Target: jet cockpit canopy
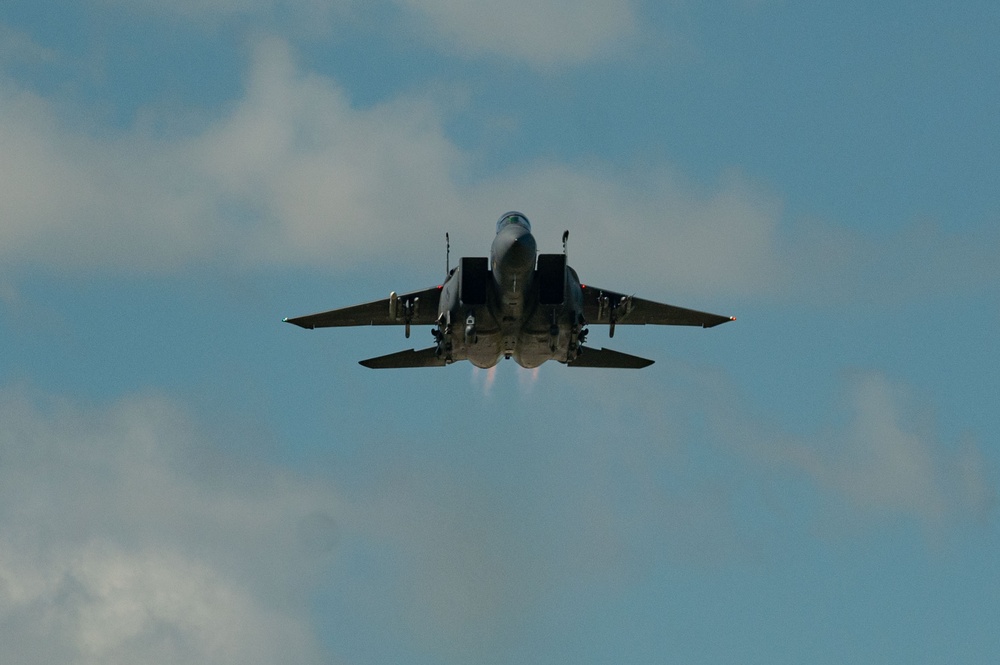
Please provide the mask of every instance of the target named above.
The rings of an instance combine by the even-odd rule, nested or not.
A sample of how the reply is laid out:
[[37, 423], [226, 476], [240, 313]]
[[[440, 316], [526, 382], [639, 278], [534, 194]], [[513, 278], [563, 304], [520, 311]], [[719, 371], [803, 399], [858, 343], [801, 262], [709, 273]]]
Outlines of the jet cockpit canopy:
[[498, 233], [504, 228], [511, 224], [516, 224], [522, 226], [530, 232], [531, 228], [530, 223], [526, 217], [521, 212], [512, 211], [506, 213], [498, 219], [496, 230]]

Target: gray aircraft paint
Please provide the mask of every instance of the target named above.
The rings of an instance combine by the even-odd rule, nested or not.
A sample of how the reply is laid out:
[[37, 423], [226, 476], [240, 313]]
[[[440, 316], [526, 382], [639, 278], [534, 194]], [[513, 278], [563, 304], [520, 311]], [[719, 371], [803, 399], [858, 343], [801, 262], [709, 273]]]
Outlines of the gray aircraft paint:
[[464, 257], [449, 273], [442, 285], [377, 301], [284, 320], [304, 328], [370, 325], [402, 325], [408, 338], [412, 326], [432, 325], [435, 345], [421, 350], [409, 350], [360, 361], [362, 365], [373, 369], [444, 366], [464, 359], [481, 368], [490, 368], [504, 358], [513, 358], [521, 367], [534, 368], [552, 359], [572, 367], [643, 368], [654, 361], [606, 349], [596, 349], [585, 345], [589, 325], [609, 325], [609, 335], [613, 338], [617, 325], [679, 325], [711, 327], [736, 319], [646, 300], [608, 290], [582, 285], [575, 270], [566, 263], [565, 247], [568, 232], [563, 235], [564, 254], [539, 254], [529, 221], [523, 214], [512, 211], [500, 217], [489, 257]]

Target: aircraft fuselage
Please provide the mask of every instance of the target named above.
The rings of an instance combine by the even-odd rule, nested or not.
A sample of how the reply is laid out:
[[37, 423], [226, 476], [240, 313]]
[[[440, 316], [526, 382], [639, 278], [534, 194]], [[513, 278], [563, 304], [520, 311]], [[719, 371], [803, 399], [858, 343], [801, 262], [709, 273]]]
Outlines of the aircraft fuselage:
[[492, 244], [489, 263], [474, 259], [466, 259], [450, 273], [443, 286], [439, 306], [438, 329], [434, 332], [441, 353], [448, 361], [468, 360], [478, 367], [490, 368], [502, 358], [513, 358], [521, 367], [534, 368], [551, 359], [566, 362], [576, 357], [582, 320], [582, 291], [575, 271], [565, 265], [565, 255], [547, 255], [544, 267], [538, 262], [537, 245], [526, 219], [518, 213], [509, 213], [502, 217]]
[[532, 369], [551, 359], [575, 367], [640, 369], [655, 361], [609, 349], [585, 346], [588, 324], [607, 325], [609, 337], [614, 337], [616, 325], [657, 325], [714, 327], [735, 318], [670, 305], [580, 283], [577, 272], [567, 265], [565, 249], [568, 231], [564, 233], [562, 254], [539, 254], [528, 220], [521, 213], [509, 212], [500, 218], [489, 257], [464, 257], [440, 286], [399, 294], [393, 292], [385, 299], [284, 320], [303, 328], [380, 325], [402, 325], [408, 338], [412, 326], [433, 325], [434, 346], [417, 350], [411, 349], [359, 361], [362, 366], [373, 369], [440, 367], [465, 359], [482, 368], [494, 367], [501, 358], [513, 358], [519, 365]]

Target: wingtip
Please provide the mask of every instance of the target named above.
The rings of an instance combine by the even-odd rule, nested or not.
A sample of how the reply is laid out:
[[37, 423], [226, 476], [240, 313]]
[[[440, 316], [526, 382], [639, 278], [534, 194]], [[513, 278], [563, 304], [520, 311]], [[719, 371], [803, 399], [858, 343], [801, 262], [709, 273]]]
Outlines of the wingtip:
[[715, 320], [703, 322], [702, 327], [705, 328], [709, 328], [724, 324], [724, 323], [736, 321], [736, 317], [732, 316], [726, 317], [721, 316], [717, 316]]
[[286, 323], [292, 324], [305, 329], [314, 329], [313, 325], [303, 323], [300, 319], [286, 317], [281, 320]]

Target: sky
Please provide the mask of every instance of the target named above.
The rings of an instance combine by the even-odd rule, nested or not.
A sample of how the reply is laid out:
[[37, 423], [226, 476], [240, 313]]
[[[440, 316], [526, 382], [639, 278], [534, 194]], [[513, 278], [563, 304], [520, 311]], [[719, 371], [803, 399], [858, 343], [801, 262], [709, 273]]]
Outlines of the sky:
[[[0, 537], [0, 662], [89, 664], [644, 663], [988, 663], [1000, 661], [1000, 535], [998, 530], [1000, 250], [1000, 5], [994, 2], [717, 0], [713, 2], [622, 0], [171, 0], [6, 0], [0, 7]], [[299, 330], [281, 319], [440, 284], [449, 232], [453, 257], [487, 255], [496, 218], [513, 208], [530, 217], [541, 252], [556, 252], [569, 228], [569, 257], [584, 283], [739, 319], [713, 330], [644, 327], [591, 330], [590, 343], [657, 360], [643, 371], [572, 370], [554, 362], [529, 372], [506, 360], [490, 373], [461, 363], [440, 370], [370, 371], [356, 361], [432, 342], [424, 329]]]

